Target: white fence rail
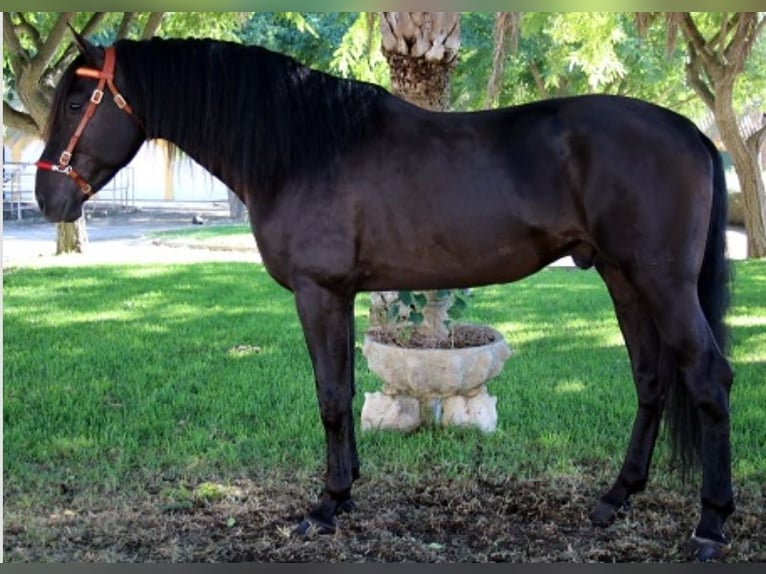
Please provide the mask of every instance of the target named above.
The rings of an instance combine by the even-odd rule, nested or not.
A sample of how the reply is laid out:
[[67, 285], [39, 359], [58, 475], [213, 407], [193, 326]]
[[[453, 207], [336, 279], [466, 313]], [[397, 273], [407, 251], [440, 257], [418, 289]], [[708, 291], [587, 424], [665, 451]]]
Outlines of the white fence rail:
[[[4, 218], [22, 220], [25, 212], [36, 212], [38, 208], [34, 193], [34, 188], [36, 169], [34, 163], [20, 162], [3, 162], [3, 211]], [[89, 201], [85, 205], [85, 211], [91, 211], [107, 206], [119, 209], [127, 209], [135, 207], [135, 183], [134, 168], [126, 167], [119, 171], [112, 180]]]

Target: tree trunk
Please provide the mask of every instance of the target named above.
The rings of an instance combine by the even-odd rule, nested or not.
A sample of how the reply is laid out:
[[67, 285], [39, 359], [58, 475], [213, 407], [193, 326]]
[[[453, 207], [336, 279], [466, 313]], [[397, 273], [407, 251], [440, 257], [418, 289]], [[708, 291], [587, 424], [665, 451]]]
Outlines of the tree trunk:
[[241, 200], [233, 191], [227, 189], [228, 200], [231, 218], [236, 221], [244, 221], [247, 219], [248, 213], [246, 205]]
[[81, 217], [74, 222], [62, 222], [56, 224], [56, 255], [71, 253], [84, 253], [88, 243], [88, 237], [84, 217]]
[[741, 188], [743, 204], [744, 222], [747, 238], [747, 258], [761, 258], [766, 257], [766, 192], [760, 170], [757, 152], [752, 154], [740, 137], [734, 138], [724, 138], [722, 129], [722, 138], [727, 149], [730, 153]]
[[[380, 16], [382, 39], [382, 50], [390, 68], [392, 93], [418, 106], [435, 111], [448, 110], [450, 101], [450, 77], [455, 64], [460, 42], [459, 14], [446, 12], [383, 12]], [[428, 302], [423, 312], [424, 322], [415, 328], [428, 339], [444, 340], [449, 335], [446, 328], [447, 306], [440, 302], [435, 291], [424, 292]], [[398, 297], [395, 291], [371, 295], [370, 326], [383, 326], [386, 317], [385, 305]]]
[[690, 13], [668, 13], [668, 21], [680, 27], [687, 41], [687, 79], [694, 90], [713, 113], [724, 145], [731, 156], [741, 187], [745, 225], [748, 245], [748, 257], [766, 257], [766, 196], [758, 159], [759, 136], [750, 146], [741, 133], [733, 105], [733, 92], [738, 76], [742, 73], [753, 46], [766, 23], [757, 13], [734, 13], [731, 17], [727, 14], [722, 15], [720, 31], [708, 40], [703, 36]]
[[715, 99], [714, 114], [724, 146], [730, 154], [740, 185], [743, 203], [744, 220], [747, 238], [748, 258], [766, 257], [766, 194], [758, 160], [758, 148], [752, 150], [740, 133], [738, 121], [733, 108], [731, 90], [719, 88]]

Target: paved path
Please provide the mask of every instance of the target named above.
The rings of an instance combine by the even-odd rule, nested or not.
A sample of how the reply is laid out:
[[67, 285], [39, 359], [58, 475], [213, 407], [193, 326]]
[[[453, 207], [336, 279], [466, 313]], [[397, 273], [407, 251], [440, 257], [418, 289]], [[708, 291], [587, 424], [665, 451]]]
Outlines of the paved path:
[[149, 234], [160, 231], [193, 228], [192, 219], [195, 215], [201, 215], [207, 224], [230, 223], [227, 206], [171, 205], [164, 204], [139, 208], [136, 212], [105, 216], [92, 216], [86, 221], [89, 241], [86, 253], [55, 256], [55, 225], [41, 220], [29, 221], [4, 221], [3, 226], [3, 267], [25, 266], [30, 267], [137, 263], [173, 263], [203, 261], [237, 261], [260, 262], [255, 242], [234, 246], [227, 250], [172, 246], [160, 244]]
[[[149, 234], [159, 231], [192, 228], [192, 217], [199, 214], [210, 224], [231, 222], [226, 204], [160, 204], [143, 206], [136, 212], [101, 217], [94, 215], [87, 222], [89, 241], [87, 253], [55, 256], [55, 225], [41, 220], [33, 221], [3, 221], [3, 268], [21, 266], [30, 267], [136, 263], [175, 263], [205, 261], [232, 261], [261, 262], [254, 239], [225, 249], [206, 249], [197, 247], [158, 245]], [[729, 254], [734, 259], [744, 259], [746, 252], [746, 239], [742, 230], [730, 230], [728, 234]], [[572, 266], [572, 260], [568, 257], [555, 262], [553, 266]]]

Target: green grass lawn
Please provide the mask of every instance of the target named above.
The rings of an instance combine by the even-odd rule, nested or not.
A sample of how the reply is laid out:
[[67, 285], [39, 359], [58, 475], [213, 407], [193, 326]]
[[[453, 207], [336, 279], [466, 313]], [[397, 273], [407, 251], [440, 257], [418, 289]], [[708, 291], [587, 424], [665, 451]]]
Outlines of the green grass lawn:
[[[291, 294], [277, 286], [259, 265], [211, 263], [190, 265], [20, 269], [4, 276], [4, 472], [6, 504], [37, 504], [60, 495], [64, 486], [99, 495], [155, 484], [163, 479], [196, 482], [246, 476], [261, 469], [293, 469], [320, 475], [324, 465], [324, 440], [317, 408], [311, 370]], [[616, 473], [625, 449], [636, 404], [626, 356], [607, 294], [595, 272], [549, 268], [519, 283], [478, 289], [466, 320], [492, 324], [505, 335], [514, 353], [500, 376], [489, 384], [490, 392], [498, 397], [498, 432], [488, 436], [471, 430], [423, 430], [409, 436], [380, 432], [358, 434], [364, 475], [391, 473], [413, 480], [436, 471], [449, 475], [480, 471], [526, 476]], [[732, 394], [733, 464], [737, 486], [759, 488], [766, 480], [766, 296], [766, 262], [738, 262], [730, 323], [733, 328], [732, 360], [737, 376]], [[357, 298], [357, 390], [355, 417], [358, 422], [364, 392], [380, 389], [360, 352], [369, 297]], [[667, 473], [667, 450], [663, 441], [657, 452], [654, 480], [676, 480]]]

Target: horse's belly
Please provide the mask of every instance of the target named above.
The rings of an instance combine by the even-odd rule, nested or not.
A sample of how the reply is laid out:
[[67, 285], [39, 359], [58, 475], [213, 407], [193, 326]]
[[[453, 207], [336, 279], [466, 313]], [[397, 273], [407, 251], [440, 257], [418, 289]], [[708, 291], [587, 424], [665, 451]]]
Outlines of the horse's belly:
[[539, 251], [530, 247], [499, 247], [495, 249], [448, 258], [443, 255], [429, 257], [428, 253], [402, 254], [389, 261], [379, 261], [367, 269], [359, 289], [363, 291], [410, 289], [424, 290], [433, 289], [471, 287], [516, 281], [534, 273], [557, 258], [553, 255], [545, 256]]

